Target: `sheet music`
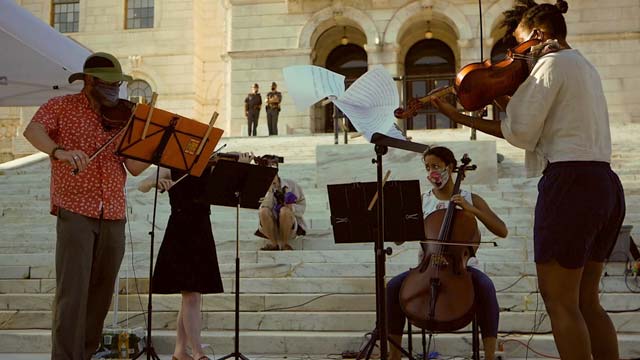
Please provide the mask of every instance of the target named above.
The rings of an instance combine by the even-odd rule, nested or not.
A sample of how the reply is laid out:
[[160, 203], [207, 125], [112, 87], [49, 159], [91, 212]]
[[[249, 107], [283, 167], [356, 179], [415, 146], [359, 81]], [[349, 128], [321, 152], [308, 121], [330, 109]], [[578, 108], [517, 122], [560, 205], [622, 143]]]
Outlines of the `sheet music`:
[[306, 111], [308, 107], [325, 98], [329, 98], [349, 119], [356, 129], [370, 142], [373, 133], [378, 132], [388, 136], [400, 139], [405, 139], [401, 130], [397, 127], [393, 113], [399, 105], [399, 96], [397, 87], [390, 73], [383, 67], [374, 68], [363, 75], [344, 91], [344, 76], [320, 67], [308, 65], [289, 66], [283, 70], [284, 76], [289, 92], [300, 111]]
[[306, 111], [310, 106], [323, 99], [329, 97], [340, 97], [345, 91], [345, 87], [344, 82], [345, 76], [333, 72], [321, 67], [309, 65], [298, 65], [284, 68], [283, 71], [284, 79], [287, 85], [288, 93], [293, 99], [299, 111]]
[[333, 101], [347, 116], [356, 129], [370, 142], [373, 133], [378, 132], [388, 136], [400, 139], [405, 139], [395, 122], [394, 111], [399, 105], [399, 96], [396, 85], [392, 77], [386, 69], [380, 67], [370, 70], [353, 83], [342, 96]]

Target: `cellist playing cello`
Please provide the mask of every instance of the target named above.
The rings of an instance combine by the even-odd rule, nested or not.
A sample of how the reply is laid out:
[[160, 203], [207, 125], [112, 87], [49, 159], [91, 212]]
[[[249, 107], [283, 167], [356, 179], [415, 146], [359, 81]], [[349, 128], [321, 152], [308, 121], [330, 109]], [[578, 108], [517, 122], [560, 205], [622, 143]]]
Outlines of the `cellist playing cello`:
[[[500, 237], [507, 237], [508, 230], [504, 222], [495, 214], [481, 197], [464, 190], [453, 196], [454, 186], [452, 174], [457, 162], [452, 151], [445, 147], [433, 147], [423, 154], [423, 160], [427, 174], [427, 179], [434, 188], [424, 194], [422, 199], [423, 213], [425, 218], [434, 211], [446, 208], [451, 200], [460, 208], [470, 212], [486, 226], [491, 232]], [[478, 261], [474, 258], [470, 258], [467, 268], [471, 274], [475, 295], [475, 299], [479, 325], [481, 329], [486, 360], [494, 359], [498, 329], [499, 311], [495, 287], [487, 275], [475, 267]], [[409, 272], [407, 271], [391, 279], [387, 285], [387, 305], [389, 338], [400, 345], [406, 317], [401, 308], [399, 297], [401, 286]], [[401, 353], [395, 346], [390, 345], [389, 360], [397, 360], [401, 359]], [[420, 258], [424, 255], [421, 250]]]
[[520, 42], [533, 38], [540, 39], [543, 45], [531, 52], [538, 57], [528, 78], [519, 86], [506, 107], [507, 117], [502, 121], [491, 121], [462, 115], [452, 106], [436, 99], [431, 102], [443, 114], [456, 122], [507, 140], [510, 144], [527, 150], [525, 164], [530, 175], [538, 175], [541, 165], [545, 165], [538, 187], [539, 192], [535, 211], [534, 232], [535, 258], [539, 288], [551, 321], [552, 330], [558, 351], [562, 360], [585, 359], [619, 359], [619, 353], [615, 329], [609, 317], [600, 304], [598, 290], [604, 264], [614, 246], [625, 215], [624, 193], [619, 178], [610, 168], [611, 154], [611, 140], [607, 106], [599, 74], [594, 67], [578, 50], [572, 49], [566, 41], [567, 30], [564, 15], [569, 7], [566, 1], [559, 1], [555, 4], [537, 4], [530, 0], [517, 1], [515, 9], [505, 12], [504, 27]]

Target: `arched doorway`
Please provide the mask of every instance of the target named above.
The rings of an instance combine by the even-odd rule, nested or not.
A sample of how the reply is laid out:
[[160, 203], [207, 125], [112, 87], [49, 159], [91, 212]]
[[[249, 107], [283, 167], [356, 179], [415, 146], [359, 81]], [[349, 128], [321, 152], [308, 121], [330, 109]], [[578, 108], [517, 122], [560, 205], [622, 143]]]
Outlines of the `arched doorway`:
[[[345, 44], [337, 47], [332, 50], [327, 58], [325, 67], [329, 70], [345, 76], [345, 88], [347, 88], [368, 70], [367, 53], [361, 46], [354, 44]], [[335, 110], [339, 117], [345, 116], [334, 105], [325, 107], [325, 121], [324, 132], [334, 132], [333, 117], [333, 111]], [[354, 130], [353, 126], [349, 123], [350, 132]]]
[[[368, 41], [363, 32], [358, 28], [351, 26], [334, 26], [329, 28], [319, 35], [314, 47], [313, 55], [312, 56], [314, 65], [323, 67], [329, 70], [345, 76], [345, 87], [349, 87], [356, 80], [368, 70], [368, 57], [363, 45]], [[333, 116], [334, 110], [333, 104], [323, 106], [317, 103], [313, 108], [311, 117], [313, 131], [323, 133], [334, 132]]]
[[[449, 46], [441, 40], [433, 39], [424, 39], [416, 43], [410, 48], [405, 57], [405, 93], [407, 98], [423, 97], [435, 88], [452, 85], [455, 78], [455, 55]], [[406, 128], [413, 129], [456, 128], [455, 124], [437, 111], [430, 105], [420, 110], [414, 118], [407, 119]], [[451, 103], [455, 101], [450, 98]]]

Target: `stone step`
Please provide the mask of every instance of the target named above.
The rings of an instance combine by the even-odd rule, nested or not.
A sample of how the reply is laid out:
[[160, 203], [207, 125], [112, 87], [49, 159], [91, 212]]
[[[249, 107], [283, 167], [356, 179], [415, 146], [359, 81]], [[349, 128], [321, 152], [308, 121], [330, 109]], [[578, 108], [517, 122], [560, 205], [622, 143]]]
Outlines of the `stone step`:
[[[333, 293], [321, 294], [277, 294], [243, 293], [240, 297], [240, 307], [242, 312], [268, 312], [275, 311], [298, 312], [367, 312], [376, 311], [375, 294], [337, 294]], [[0, 294], [0, 308], [9, 311], [50, 311], [54, 296], [53, 292], [39, 294]], [[543, 300], [538, 292], [509, 292], [505, 290], [497, 293], [498, 301], [502, 312], [521, 312], [543, 310]], [[615, 312], [632, 310], [640, 308], [640, 296], [627, 290], [623, 293], [603, 293], [600, 298], [603, 308], [609, 311]], [[202, 311], [234, 311], [235, 294], [229, 293], [203, 295]], [[137, 294], [129, 294], [125, 293], [118, 294], [118, 310], [123, 311], [139, 311], [146, 310], [149, 296], [145, 293]], [[154, 294], [153, 299], [153, 311], [176, 311], [180, 308], [181, 300], [181, 295], [177, 294], [164, 295]], [[112, 311], [114, 307], [115, 301], [112, 301]]]
[[[35, 229], [20, 229], [25, 232], [12, 231], [8, 230], [0, 237], [0, 253], [12, 254], [29, 253], [42, 253], [53, 252], [55, 248], [55, 234], [51, 230], [56, 228], [53, 226], [48, 229], [40, 229], [36, 233]], [[305, 236], [300, 236], [290, 242], [295, 250], [363, 250], [372, 248], [373, 243], [362, 243], [336, 244], [331, 229], [310, 229]], [[477, 251], [487, 254], [507, 249], [518, 250], [525, 250], [531, 247], [532, 226], [524, 226], [510, 227], [510, 234], [506, 240], [498, 239], [481, 226], [482, 241], [495, 241], [497, 246], [484, 245]], [[236, 229], [221, 229], [214, 227], [213, 232], [217, 251], [228, 251], [235, 250]], [[254, 235], [256, 227], [241, 228], [239, 234], [240, 250], [257, 250], [263, 246], [265, 240]], [[142, 252], [149, 248], [149, 237], [148, 232], [143, 231], [127, 232], [127, 249], [133, 247], [133, 251]], [[159, 245], [165, 233], [159, 229], [155, 231], [155, 244]], [[526, 257], [519, 260], [527, 260]], [[518, 259], [510, 259], [514, 261]]]
[[[241, 278], [251, 279], [264, 278], [274, 279], [283, 278], [337, 278], [360, 277], [373, 277], [375, 273], [375, 264], [371, 263], [354, 264], [338, 263], [331, 264], [313, 263], [300, 263], [264, 264], [246, 263], [241, 265], [240, 274]], [[55, 279], [55, 268], [51, 266], [38, 266], [34, 267], [24, 266], [0, 266], [0, 279]], [[386, 267], [387, 274], [391, 276], [404, 272], [415, 266], [415, 260], [411, 263], [389, 263]], [[148, 270], [148, 263], [141, 263], [132, 268], [126, 264], [120, 270], [120, 277], [133, 277], [134, 270], [139, 274]], [[233, 278], [235, 274], [235, 265], [231, 263], [224, 263], [219, 265], [222, 278]], [[497, 264], [497, 268], [502, 268], [502, 264]]]
[[[242, 266], [249, 264], [371, 264], [375, 262], [373, 247], [368, 249], [356, 250], [320, 250], [290, 251], [240, 251], [240, 258]], [[0, 264], [3, 268], [16, 267], [41, 267], [54, 266], [55, 257], [54, 253], [33, 253], [31, 254], [0, 254]], [[530, 262], [506, 261], [511, 259], [502, 259], [493, 262], [484, 260], [484, 254], [500, 249], [505, 250], [509, 248], [499, 247], [501, 248], [480, 248], [478, 256], [484, 271], [489, 273], [498, 272], [510, 272], [521, 273], [525, 271], [535, 271], [534, 264]], [[399, 246], [391, 245], [393, 249], [392, 255], [386, 256], [385, 264], [397, 264], [416, 265], [418, 258], [418, 244], [410, 243]], [[129, 266], [133, 263], [136, 266], [148, 264], [149, 251], [137, 251], [132, 254], [128, 248], [121, 266]], [[234, 264], [235, 251], [217, 251], [219, 264]], [[607, 271], [615, 274], [624, 270], [624, 263], [608, 263]], [[159, 247], [155, 247], [153, 252], [157, 254]]]
[[[367, 341], [362, 332], [317, 332], [295, 331], [286, 332], [274, 331], [242, 331], [239, 340], [240, 348], [244, 354], [272, 354], [277, 355], [288, 354], [323, 355], [340, 353], [344, 351], [357, 351]], [[51, 345], [50, 332], [46, 330], [0, 330], [0, 349], [7, 353], [49, 353]], [[552, 335], [545, 334], [529, 335], [512, 335], [500, 334], [499, 343], [508, 359], [523, 358], [529, 353], [523, 345], [528, 343], [530, 347], [540, 353], [552, 356], [558, 356]], [[458, 334], [435, 334], [434, 343], [431, 349], [443, 355], [469, 358], [471, 351], [471, 339], [468, 333]], [[211, 346], [217, 354], [233, 353], [234, 348], [233, 331], [203, 331], [202, 336], [202, 343]], [[621, 358], [636, 358], [640, 356], [640, 335], [628, 334], [619, 334], [618, 339]], [[170, 330], [156, 330], [152, 333], [154, 348], [157, 352], [163, 354], [171, 354], [175, 344], [175, 332]], [[413, 334], [414, 351], [421, 352], [420, 346], [421, 338], [419, 334]], [[407, 346], [406, 335], [403, 340], [403, 347]]]
[[[240, 318], [240, 331], [314, 331], [318, 332], [337, 331], [354, 331], [367, 332], [375, 323], [376, 319], [375, 312], [349, 312], [345, 311], [329, 312], [242, 312]], [[537, 311], [517, 312], [504, 312], [500, 314], [499, 332], [508, 333], [546, 333], [552, 331], [549, 318], [545, 311], [541, 309]], [[0, 322], [2, 330], [50, 329], [52, 322], [52, 311], [10, 311], [2, 310], [0, 314]], [[207, 311], [202, 313], [202, 330], [209, 331], [234, 330], [234, 312]], [[114, 321], [114, 313], [109, 313], [105, 320], [105, 324], [116, 324], [136, 328], [145, 328], [146, 313], [142, 312], [119, 311]], [[632, 313], [616, 314], [609, 314], [617, 333], [640, 333], [640, 313]], [[153, 311], [153, 329], [162, 330], [175, 330], [178, 311]], [[460, 332], [471, 332], [471, 326], [466, 326]]]
[[[285, 293], [316, 294], [334, 293], [343, 294], [366, 294], [375, 292], [375, 282], [373, 277], [350, 277], [333, 277], [329, 278], [315, 277], [250, 278], [244, 278], [240, 279], [241, 293], [268, 293], [272, 294]], [[0, 279], [0, 293], [20, 294], [31, 293], [52, 293], [55, 289], [55, 279]], [[512, 293], [531, 293], [537, 290], [537, 278], [532, 275], [523, 275], [519, 276], [501, 276], [492, 278], [497, 291], [506, 291]], [[625, 293], [631, 290], [640, 291], [640, 284], [635, 283], [635, 279], [625, 281], [625, 276], [608, 276], [601, 279], [601, 293]], [[118, 289], [119, 293], [148, 292], [148, 278], [140, 277], [147, 275], [138, 274], [138, 278], [121, 279]], [[226, 291], [235, 291], [235, 278], [228, 277], [223, 279], [223, 284]], [[387, 280], [396, 274], [388, 273]]]

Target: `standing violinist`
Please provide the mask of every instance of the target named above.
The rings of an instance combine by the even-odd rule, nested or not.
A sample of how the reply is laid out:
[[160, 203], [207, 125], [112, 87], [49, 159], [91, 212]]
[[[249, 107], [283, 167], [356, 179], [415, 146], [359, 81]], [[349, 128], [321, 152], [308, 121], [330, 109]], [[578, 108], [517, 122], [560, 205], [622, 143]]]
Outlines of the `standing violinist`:
[[583, 359], [618, 359], [618, 347], [615, 328], [599, 301], [599, 284], [604, 265], [615, 243], [625, 215], [624, 193], [619, 178], [610, 168], [611, 154], [611, 140], [607, 106], [599, 74], [594, 67], [578, 50], [572, 49], [566, 41], [567, 29], [563, 14], [569, 9], [566, 1], [536, 5], [532, 0], [518, 1], [515, 8], [505, 12], [504, 27], [520, 42], [533, 38], [541, 40], [541, 46], [531, 50], [537, 59], [528, 78], [521, 84], [510, 100], [506, 108], [507, 118], [502, 121], [491, 121], [460, 115], [455, 108], [441, 101], [434, 100], [433, 105], [453, 121], [505, 139], [513, 145], [527, 150], [525, 165], [530, 174], [536, 174], [545, 165], [538, 187], [539, 192], [535, 210], [534, 235], [535, 258], [539, 288], [551, 321], [553, 335], [562, 360]]
[[[425, 218], [434, 211], [447, 208], [451, 200], [462, 210], [470, 212], [486, 226], [489, 231], [500, 237], [507, 237], [508, 229], [502, 220], [492, 211], [488, 205], [479, 195], [463, 190], [459, 194], [453, 195], [454, 183], [452, 176], [453, 171], [457, 163], [453, 153], [447, 147], [434, 147], [423, 153], [423, 160], [427, 174], [427, 180], [432, 184], [432, 189], [423, 195], [422, 201], [423, 213]], [[476, 257], [472, 257], [466, 265], [473, 282], [478, 321], [481, 331], [485, 355], [485, 359], [490, 360], [494, 359], [498, 329], [499, 315], [499, 308], [494, 285], [488, 276], [477, 268], [478, 264]], [[400, 306], [399, 295], [402, 284], [409, 273], [408, 271], [395, 276], [387, 285], [387, 305], [389, 338], [400, 345], [406, 317]], [[395, 346], [390, 345], [389, 360], [400, 360], [401, 352]], [[420, 250], [420, 261], [424, 255]]]
[[[131, 80], [130, 76], [123, 74], [119, 62], [114, 56], [104, 53], [96, 53], [89, 56], [84, 63], [83, 72], [70, 75], [69, 82], [84, 80], [84, 87], [80, 93], [53, 98], [39, 108], [24, 132], [25, 138], [39, 150], [48, 154], [51, 159], [51, 214], [57, 216], [57, 234], [55, 258], [56, 282], [52, 330], [52, 359], [89, 359], [98, 347], [104, 320], [109, 308], [115, 281], [125, 250], [125, 195], [126, 169], [135, 176], [145, 170], [150, 165], [115, 155], [116, 143], [111, 143], [90, 162], [88, 156], [109, 140], [119, 129], [113, 128], [102, 122], [101, 109], [117, 106], [120, 83]], [[72, 174], [73, 169], [79, 171], [76, 175]]]
[[[210, 205], [205, 197], [207, 184], [213, 167], [208, 165], [200, 177], [190, 176], [183, 177], [186, 172], [171, 170], [161, 167], [157, 183], [158, 189], [169, 192], [171, 211], [153, 273], [152, 286], [153, 293], [162, 294], [181, 294], [181, 305], [176, 322], [176, 340], [172, 360], [209, 360], [202, 350], [201, 337], [202, 317], [201, 312], [202, 294], [223, 293], [223, 287], [210, 218]], [[146, 193], [156, 186], [156, 171], [138, 184], [138, 190]], [[249, 153], [229, 153], [233, 156], [238, 155], [238, 162], [249, 163], [253, 156]], [[192, 354], [187, 353], [187, 347], [191, 348]]]

